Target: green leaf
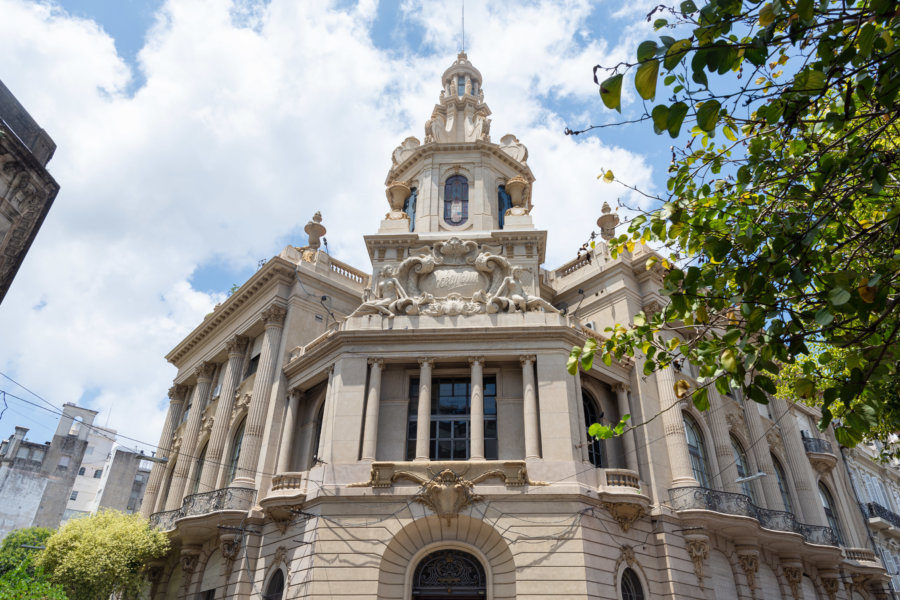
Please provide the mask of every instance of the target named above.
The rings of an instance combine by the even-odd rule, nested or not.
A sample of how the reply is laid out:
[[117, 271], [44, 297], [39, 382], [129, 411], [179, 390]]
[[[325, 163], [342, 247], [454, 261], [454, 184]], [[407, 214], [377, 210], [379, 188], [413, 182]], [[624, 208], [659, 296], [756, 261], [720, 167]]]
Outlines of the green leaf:
[[688, 106], [683, 102], [675, 102], [668, 110], [668, 114], [666, 120], [666, 128], [672, 138], [676, 138], [679, 135], [681, 127], [688, 110]]
[[582, 349], [578, 346], [574, 346], [570, 352], [567, 362], [567, 370], [570, 375], [575, 375], [578, 370], [578, 364]]
[[773, 23], [775, 19], [775, 16], [772, 4], [768, 3], [760, 9], [759, 18], [759, 23], [761, 27], [766, 27]]
[[814, 4], [813, 0], [798, 0], [797, 5], [797, 13], [802, 21], [808, 21], [812, 19], [814, 14]]
[[847, 303], [851, 298], [851, 293], [843, 287], [838, 286], [832, 289], [829, 293], [829, 301], [835, 306], [840, 306]]
[[767, 376], [761, 375], [757, 375], [754, 379], [754, 383], [760, 388], [766, 392], [770, 394], [776, 394], [776, 386], [772, 379]]
[[690, 388], [690, 384], [684, 379], [678, 379], [674, 384], [673, 389], [675, 394], [677, 398], [683, 398], [689, 392]]
[[669, 109], [664, 105], [658, 105], [651, 110], [651, 115], [653, 122], [654, 131], [657, 135], [663, 133], [667, 128], [669, 113]]
[[673, 70], [678, 63], [685, 57], [687, 50], [691, 48], [691, 43], [689, 39], [684, 39], [674, 42], [669, 48], [664, 59], [664, 68], [668, 71]]
[[828, 308], [821, 308], [815, 315], [815, 321], [820, 325], [824, 327], [829, 325], [834, 319], [834, 315], [830, 312]]
[[621, 91], [623, 75], [619, 74], [611, 77], [603, 81], [600, 85], [600, 91], [601, 99], [606, 107], [621, 112], [620, 101], [621, 103]]
[[664, 27], [669, 23], [666, 19], [656, 19], [653, 24], [654, 30], [658, 30]]
[[701, 411], [705, 411], [709, 409], [710, 405], [708, 397], [708, 391], [706, 387], [701, 387], [694, 391], [692, 395], [692, 402], [697, 409]]
[[794, 383], [794, 390], [797, 395], [802, 398], [809, 398], [813, 396], [815, 392], [815, 384], [810, 378], [798, 378]]
[[680, 4], [680, 9], [683, 15], [687, 15], [697, 11], [697, 8], [695, 4], [692, 0], [686, 0]]
[[719, 111], [721, 107], [720, 103], [715, 100], [707, 100], [697, 111], [697, 125], [703, 130], [709, 132], [714, 130], [719, 118]]
[[642, 63], [637, 71], [635, 78], [635, 86], [642, 99], [649, 100], [654, 99], [657, 85], [659, 66], [659, 61], [655, 59]]
[[738, 368], [738, 364], [733, 350], [729, 348], [725, 348], [720, 355], [721, 363], [724, 369], [732, 373], [736, 373]]
[[654, 56], [658, 49], [658, 44], [654, 41], [644, 41], [637, 47], [637, 58], [638, 62], [642, 62]]

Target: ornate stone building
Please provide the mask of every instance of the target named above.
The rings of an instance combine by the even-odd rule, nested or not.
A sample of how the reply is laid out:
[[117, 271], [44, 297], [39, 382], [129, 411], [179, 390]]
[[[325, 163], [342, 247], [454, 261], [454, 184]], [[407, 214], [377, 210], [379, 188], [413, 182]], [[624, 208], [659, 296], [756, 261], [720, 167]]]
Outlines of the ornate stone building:
[[[288, 598], [698, 598], [871, 599], [884, 597], [887, 578], [871, 547], [833, 438], [802, 437], [798, 419], [816, 416], [777, 400], [766, 407], [713, 393], [711, 410], [703, 414], [675, 398], [675, 378], [693, 380], [692, 368], [643, 376], [641, 359], [594, 367], [573, 377], [566, 372], [567, 351], [603, 329], [661, 305], [659, 269], [646, 269], [649, 249], [612, 259], [602, 239], [595, 249], [554, 270], [543, 269], [546, 234], [532, 224], [531, 204], [538, 201], [526, 148], [511, 134], [493, 143], [480, 72], [461, 54], [442, 76], [443, 88], [421, 141], [410, 136], [395, 150], [385, 186], [390, 209], [377, 232], [365, 237], [373, 277], [318, 250], [324, 228], [317, 216], [307, 225], [308, 247], [285, 247], [166, 356], [178, 368], [159, 451], [169, 464], [154, 467], [142, 510], [174, 540], [171, 555], [151, 569], [151, 599]], [[592, 421], [615, 422], [626, 412], [641, 426], [610, 442], [591, 441], [585, 430]], [[609, 239], [618, 217], [606, 206], [598, 224]]]

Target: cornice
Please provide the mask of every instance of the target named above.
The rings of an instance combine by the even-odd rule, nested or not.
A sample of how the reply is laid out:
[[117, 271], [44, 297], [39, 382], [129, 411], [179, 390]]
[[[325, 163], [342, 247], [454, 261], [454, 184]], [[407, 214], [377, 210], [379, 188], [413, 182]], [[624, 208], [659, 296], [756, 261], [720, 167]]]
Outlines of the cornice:
[[477, 140], [473, 142], [430, 142], [417, 147], [415, 151], [402, 162], [393, 167], [389, 172], [385, 182], [385, 186], [394, 180], [404, 179], [401, 174], [411, 169], [417, 161], [422, 160], [434, 154], [449, 152], [464, 152], [468, 151], [487, 152], [511, 168], [520, 173], [527, 179], [529, 184], [534, 182], [535, 178], [528, 165], [521, 163], [502, 151], [498, 145], [491, 142], [486, 142], [482, 140]]
[[271, 259], [234, 293], [220, 305], [197, 327], [166, 355], [166, 360], [175, 365], [192, 350], [232, 318], [241, 307], [256, 297], [261, 291], [278, 283], [291, 283], [295, 275], [295, 265], [277, 256]]

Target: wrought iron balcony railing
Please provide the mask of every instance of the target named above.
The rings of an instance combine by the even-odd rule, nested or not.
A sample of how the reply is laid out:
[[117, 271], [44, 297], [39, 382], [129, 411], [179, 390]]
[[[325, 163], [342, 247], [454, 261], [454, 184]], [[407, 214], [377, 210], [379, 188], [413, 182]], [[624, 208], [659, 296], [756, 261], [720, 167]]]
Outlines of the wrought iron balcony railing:
[[247, 511], [252, 507], [256, 493], [256, 489], [246, 488], [225, 488], [209, 492], [194, 494], [184, 499], [182, 507], [178, 509], [156, 513], [150, 516], [150, 526], [166, 531], [174, 529], [176, 521], [186, 517], [202, 515], [222, 511]]
[[886, 521], [900, 530], [900, 516], [889, 509], [877, 503], [871, 502], [864, 505], [864, 512], [868, 518], [880, 518]]
[[755, 506], [746, 495], [718, 491], [701, 487], [686, 487], [669, 490], [670, 500], [675, 510], [707, 510], [720, 513], [755, 518], [762, 527], [773, 530], [800, 533], [809, 543], [822, 545], [839, 546], [839, 541], [830, 527], [809, 525], [797, 522], [793, 514], [786, 512], [765, 509]]
[[823, 439], [804, 436], [802, 439], [806, 452], [811, 452], [827, 454], [834, 454], [833, 448], [830, 442]]

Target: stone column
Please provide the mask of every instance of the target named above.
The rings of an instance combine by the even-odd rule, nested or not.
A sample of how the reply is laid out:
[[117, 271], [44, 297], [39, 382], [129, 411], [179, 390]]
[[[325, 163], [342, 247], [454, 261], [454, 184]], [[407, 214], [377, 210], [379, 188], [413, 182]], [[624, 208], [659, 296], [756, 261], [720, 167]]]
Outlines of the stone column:
[[203, 362], [195, 370], [197, 381], [193, 394], [191, 404], [192, 408], [182, 437], [181, 452], [177, 462], [166, 502], [166, 510], [173, 510], [182, 506], [183, 496], [189, 471], [195, 460], [194, 452], [196, 447], [199, 428], [204, 407], [203, 402], [208, 397], [210, 385], [215, 367], [213, 363]]
[[675, 394], [674, 387], [674, 374], [670, 366], [656, 373], [666, 444], [668, 451], [673, 488], [684, 487], [695, 487], [699, 485], [693, 475], [684, 427], [683, 417], [679, 407], [680, 401]]
[[223, 466], [223, 453], [231, 420], [234, 401], [234, 393], [240, 381], [242, 361], [248, 340], [245, 336], [236, 335], [226, 340], [227, 359], [218, 403], [216, 409], [210, 440], [207, 450], [200, 481], [200, 491], [207, 491], [215, 489], [219, 474]]
[[709, 395], [712, 407], [707, 411], [712, 439], [720, 476], [722, 481], [722, 489], [727, 492], [739, 494], [743, 494], [743, 489], [740, 484], [736, 482], [738, 475], [734, 452], [732, 445], [726, 418], [727, 407], [726, 400], [715, 389], [709, 388]]
[[433, 358], [420, 358], [419, 362], [420, 366], [419, 389], [416, 435], [416, 461], [430, 461], [430, 437], [432, 376]]
[[484, 439], [484, 408], [483, 375], [484, 357], [474, 357], [469, 359], [471, 370], [470, 434], [470, 460], [485, 460]]
[[[180, 415], [187, 387], [183, 385], [175, 385], [170, 388], [168, 393], [170, 400], [169, 408], [163, 430], [157, 448], [156, 457], [162, 459], [168, 459], [172, 437]], [[145, 518], [150, 516], [156, 506], [157, 498], [166, 470], [166, 465], [161, 463], [154, 463], [141, 506], [141, 513]]]
[[761, 481], [767, 509], [782, 511], [786, 510], [779, 488], [769, 448], [768, 441], [763, 442], [766, 432], [757, 403], [745, 398], [743, 403], [744, 417], [749, 431], [753, 454], [756, 460], [757, 469], [767, 475]]
[[299, 413], [299, 406], [304, 394], [302, 391], [295, 389], [288, 392], [289, 395], [284, 427], [280, 445], [277, 472], [279, 474], [289, 472], [295, 434], [296, 423]]
[[380, 407], [381, 378], [383, 366], [383, 359], [371, 358], [367, 361], [370, 366], [368, 391], [366, 405], [363, 445], [361, 460], [372, 462], [376, 460], [377, 442]]
[[785, 455], [787, 462], [787, 470], [793, 482], [798, 497], [800, 514], [795, 515], [801, 522], [812, 525], [827, 526], [827, 521], [817, 487], [815, 475], [807, 457], [805, 449], [795, 419], [789, 413], [789, 409], [785, 401], [781, 398], [773, 397], [771, 402], [776, 422], [780, 425], [785, 449]]
[[260, 358], [255, 378], [236, 475], [231, 487], [253, 488], [259, 466], [260, 452], [268, 403], [275, 372], [277, 354], [287, 309], [274, 303], [262, 312], [265, 328]]
[[[633, 419], [630, 419], [622, 436], [622, 441], [625, 457], [625, 464], [627, 469], [637, 472], [639, 472], [634, 433], [632, 430]], [[618, 410], [620, 418], [626, 414], [631, 414], [628, 395], [629, 388], [624, 384], [618, 383], [613, 386], [614, 393], [616, 393]]]
[[533, 355], [520, 356], [520, 361], [522, 368], [523, 404], [524, 430], [525, 439], [526, 459], [536, 459], [540, 458], [539, 424], [534, 363], [537, 358]]

